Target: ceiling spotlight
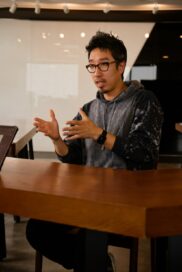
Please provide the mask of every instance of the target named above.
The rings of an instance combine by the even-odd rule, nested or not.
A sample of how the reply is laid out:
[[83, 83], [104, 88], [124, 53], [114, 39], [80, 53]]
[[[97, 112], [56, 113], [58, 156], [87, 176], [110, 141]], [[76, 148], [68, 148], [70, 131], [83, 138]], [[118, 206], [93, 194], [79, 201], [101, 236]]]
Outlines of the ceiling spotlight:
[[159, 8], [159, 6], [157, 2], [155, 2], [153, 6], [152, 12], [154, 15], [158, 12]]
[[86, 36], [85, 32], [81, 32], [80, 35], [81, 38], [84, 38]]
[[104, 8], [103, 11], [106, 15], [111, 9], [109, 3], [107, 3]]
[[145, 33], [145, 35], [144, 35], [147, 40], [149, 37], [149, 33], [147, 33], [149, 32]]
[[64, 13], [67, 14], [70, 12], [70, 11], [67, 5], [66, 4], [63, 8]]
[[12, 0], [12, 3], [9, 9], [9, 12], [13, 14], [14, 13], [15, 13], [17, 7], [16, 2], [16, 0]]
[[35, 7], [35, 14], [40, 14], [40, 1], [38, 0], [36, 0]]

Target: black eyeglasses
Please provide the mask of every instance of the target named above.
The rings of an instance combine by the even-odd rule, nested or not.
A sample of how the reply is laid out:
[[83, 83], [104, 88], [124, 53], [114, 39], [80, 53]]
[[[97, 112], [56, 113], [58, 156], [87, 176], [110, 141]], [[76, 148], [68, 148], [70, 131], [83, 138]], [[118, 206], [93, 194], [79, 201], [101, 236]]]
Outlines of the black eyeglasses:
[[101, 63], [100, 63], [96, 65], [94, 64], [90, 64], [86, 65], [86, 69], [87, 69], [89, 73], [95, 73], [97, 66], [99, 70], [103, 72], [104, 72], [108, 71], [110, 64], [116, 63], [116, 61], [112, 61], [110, 62], [106, 61]]

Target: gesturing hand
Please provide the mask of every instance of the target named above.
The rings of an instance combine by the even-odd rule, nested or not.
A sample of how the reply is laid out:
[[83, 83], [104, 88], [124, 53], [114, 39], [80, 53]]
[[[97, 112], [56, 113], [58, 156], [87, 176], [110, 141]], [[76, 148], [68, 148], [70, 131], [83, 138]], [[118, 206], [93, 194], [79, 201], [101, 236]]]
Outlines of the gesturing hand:
[[50, 113], [51, 121], [47, 121], [40, 118], [35, 117], [33, 125], [36, 127], [37, 131], [44, 133], [44, 135], [48, 136], [49, 137], [53, 140], [58, 140], [60, 138], [59, 129], [58, 123], [53, 110], [50, 110]]
[[71, 140], [76, 139], [87, 138], [91, 138], [96, 140], [102, 131], [102, 129], [96, 126], [88, 117], [84, 111], [80, 109], [80, 111], [79, 112], [82, 118], [82, 120], [75, 120], [67, 121], [66, 124], [70, 126], [68, 126], [63, 128], [63, 135], [67, 137], [65, 138]]

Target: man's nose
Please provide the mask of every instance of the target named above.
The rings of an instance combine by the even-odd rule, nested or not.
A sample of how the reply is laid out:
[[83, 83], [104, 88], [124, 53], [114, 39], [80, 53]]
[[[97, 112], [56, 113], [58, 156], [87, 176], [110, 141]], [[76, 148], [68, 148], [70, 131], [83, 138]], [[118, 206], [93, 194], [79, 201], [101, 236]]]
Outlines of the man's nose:
[[98, 68], [100, 67], [96, 66], [95, 69], [94, 75], [95, 73], [95, 75], [100, 74], [103, 72]]

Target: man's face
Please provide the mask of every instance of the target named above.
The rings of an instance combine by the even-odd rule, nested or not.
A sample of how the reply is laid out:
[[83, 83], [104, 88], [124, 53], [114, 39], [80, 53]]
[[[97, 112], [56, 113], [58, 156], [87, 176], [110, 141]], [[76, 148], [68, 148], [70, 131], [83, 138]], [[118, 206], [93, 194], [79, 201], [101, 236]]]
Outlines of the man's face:
[[123, 72], [125, 67], [125, 63], [123, 62], [118, 65], [118, 68], [116, 65], [115, 60], [112, 55], [110, 51], [111, 50], [105, 49], [107, 50], [102, 50], [98, 48], [95, 49], [90, 52], [89, 63], [90, 64], [92, 64], [97, 65], [103, 63], [110, 63], [107, 71], [101, 71], [98, 66], [93, 74], [92, 72], [91, 74], [92, 78], [95, 84], [99, 90], [105, 94], [112, 94], [117, 93], [121, 86], [122, 81], [121, 76]]

